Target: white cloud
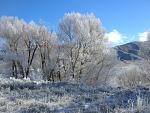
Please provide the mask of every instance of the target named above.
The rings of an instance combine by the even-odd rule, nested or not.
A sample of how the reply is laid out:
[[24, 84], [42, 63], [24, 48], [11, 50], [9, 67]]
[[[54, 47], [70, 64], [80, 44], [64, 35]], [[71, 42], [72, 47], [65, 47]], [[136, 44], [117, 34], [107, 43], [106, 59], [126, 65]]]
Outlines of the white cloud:
[[138, 35], [139, 39], [138, 37], [139, 41], [143, 41], [141, 42], [146, 41], [147, 41], [147, 38], [148, 32], [142, 32], [144, 33], [139, 33]]
[[105, 35], [108, 39], [108, 41], [113, 43], [116, 44], [122, 44], [124, 41], [124, 39], [128, 38], [115, 29], [113, 31], [105, 34]]

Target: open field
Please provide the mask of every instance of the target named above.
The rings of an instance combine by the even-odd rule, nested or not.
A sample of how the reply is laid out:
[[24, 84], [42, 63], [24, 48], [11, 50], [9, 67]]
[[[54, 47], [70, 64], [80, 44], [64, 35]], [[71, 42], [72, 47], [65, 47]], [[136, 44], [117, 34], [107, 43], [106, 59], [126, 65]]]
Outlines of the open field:
[[132, 89], [113, 88], [106, 86], [87, 86], [83, 84], [75, 84], [63, 82], [57, 83], [45, 83], [35, 82], [27, 80], [3, 79], [1, 77], [0, 82], [0, 112], [9, 113], [64, 113], [149, 113], [150, 99], [150, 93], [149, 88], [139, 87]]

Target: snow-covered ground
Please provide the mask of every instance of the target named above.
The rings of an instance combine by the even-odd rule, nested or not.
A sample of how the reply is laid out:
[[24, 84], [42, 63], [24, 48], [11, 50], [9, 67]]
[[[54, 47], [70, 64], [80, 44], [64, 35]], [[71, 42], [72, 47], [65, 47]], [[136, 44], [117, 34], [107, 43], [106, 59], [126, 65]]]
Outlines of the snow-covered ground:
[[65, 82], [53, 83], [49, 83], [51, 82], [44, 83], [43, 81], [39, 82], [28, 80], [30, 79], [25, 79], [21, 80], [12, 78], [8, 79], [4, 78], [0, 78], [0, 112], [13, 113], [66, 113], [122, 113], [132, 113], [136, 112], [143, 113], [149, 113], [150, 99], [150, 92], [149, 88], [140, 87], [132, 89], [113, 88], [106, 86], [88, 86], [84, 84], [74, 84]]

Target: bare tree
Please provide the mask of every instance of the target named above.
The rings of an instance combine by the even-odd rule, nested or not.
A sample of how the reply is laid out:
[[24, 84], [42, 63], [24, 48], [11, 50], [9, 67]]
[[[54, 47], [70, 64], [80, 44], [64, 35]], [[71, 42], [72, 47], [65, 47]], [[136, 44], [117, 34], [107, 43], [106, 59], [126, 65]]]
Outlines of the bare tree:
[[147, 41], [141, 43], [140, 54], [141, 58], [142, 56], [142, 61], [140, 62], [139, 63], [140, 70], [141, 68], [143, 71], [142, 76], [147, 78], [147, 79], [150, 83], [150, 47], [149, 49], [150, 45], [150, 32], [148, 32], [147, 37]]
[[83, 75], [87, 77], [87, 78], [91, 76], [91, 77], [95, 76], [97, 78], [95, 79], [99, 78], [99, 76], [106, 65], [109, 65], [108, 61], [107, 63], [106, 63], [107, 59], [111, 52], [111, 51], [108, 45], [106, 37], [104, 37], [104, 30], [99, 19], [98, 19], [92, 14], [87, 14], [83, 15], [78, 13], [67, 13], [69, 14], [65, 14], [64, 18], [62, 20], [59, 24], [59, 39], [63, 48], [63, 56], [67, 65], [67, 69], [68, 73], [72, 76], [72, 78], [80, 79], [82, 74]]
[[[24, 73], [21, 73], [21, 70], [22, 67], [20, 66], [19, 65], [20, 65], [21, 60], [19, 56], [20, 49], [19, 46], [19, 41], [23, 38], [21, 37], [22, 33], [22, 29], [25, 24], [27, 24], [22, 20], [17, 19], [19, 18], [13, 17], [1, 17], [0, 20], [0, 36], [5, 39], [6, 39], [8, 47], [9, 54], [10, 52], [14, 54], [13, 55], [15, 55], [15, 59], [13, 56], [10, 58], [9, 56], [8, 60], [9, 59], [12, 69], [12, 74], [16, 79], [18, 76], [18, 74], [19, 72], [17, 71], [20, 71], [20, 72], [20, 74], [22, 74]], [[18, 65], [19, 67], [19, 69], [18, 69]], [[8, 57], [8, 55], [6, 56]]]
[[38, 48], [40, 56], [41, 66], [41, 68], [43, 72], [43, 79], [46, 80], [51, 80], [51, 78], [54, 82], [54, 73], [56, 70], [55, 71], [56, 67], [57, 59], [58, 59], [56, 53], [57, 55], [56, 51], [57, 47], [55, 40], [56, 42], [56, 34], [54, 32], [50, 31], [44, 26], [42, 25], [39, 30], [40, 34], [40, 38], [38, 44], [39, 48]]

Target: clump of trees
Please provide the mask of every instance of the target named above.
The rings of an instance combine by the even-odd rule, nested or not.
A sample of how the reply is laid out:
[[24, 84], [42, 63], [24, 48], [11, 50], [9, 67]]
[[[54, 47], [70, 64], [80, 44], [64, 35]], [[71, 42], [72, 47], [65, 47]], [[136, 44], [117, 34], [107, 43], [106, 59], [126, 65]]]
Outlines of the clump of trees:
[[[123, 68], [121, 69], [116, 66], [124, 67], [116, 58], [116, 54], [114, 49], [110, 46], [106, 36], [105, 35], [105, 31], [100, 20], [94, 16], [94, 14], [67, 13], [66, 13], [59, 23], [57, 32], [54, 32], [45, 25], [40, 23], [30, 22], [26, 22], [23, 20], [16, 17], [5, 17], [7, 16], [0, 17], [0, 36], [5, 42], [5, 50], [2, 50], [0, 55], [1, 59], [7, 64], [5, 67], [7, 66], [6, 72], [11, 76], [17, 78], [33, 78], [33, 74], [35, 78], [41, 77], [40, 79], [47, 81], [67, 81], [72, 80], [78, 82], [85, 82], [90, 84], [101, 83], [105, 84], [111, 79], [112, 79], [114, 75], [120, 87], [132, 87], [143, 84], [149, 83], [150, 79], [150, 56], [149, 52], [150, 36], [149, 32], [147, 36], [148, 41], [141, 44], [140, 56], [143, 58], [139, 61], [131, 62], [123, 65], [127, 65], [127, 69]], [[130, 68], [131, 65], [135, 68]]]
[[23, 20], [16, 17], [0, 17], [0, 37], [6, 40], [7, 48], [6, 53], [8, 54], [3, 55], [5, 60], [7, 63], [10, 70], [10, 75], [16, 78], [26, 78], [31, 76], [32, 71], [41, 72], [44, 80], [53, 81], [60, 80], [58, 81], [64, 80], [68, 80], [72, 79], [78, 81], [84, 80], [91, 83], [100, 80], [103, 82], [106, 82], [109, 74], [109, 71], [113, 65], [115, 56], [115, 52], [108, 44], [108, 39], [104, 36], [105, 32], [99, 19], [98, 19], [92, 14], [69, 13], [65, 14], [63, 19], [59, 23], [58, 30], [57, 34], [44, 25], [39, 23], [32, 22], [28, 23]]
[[[43, 73], [45, 72], [43, 65], [45, 65], [44, 59], [45, 61], [46, 57], [47, 56], [42, 56], [45, 54], [49, 55], [48, 50], [49, 48], [49, 52], [52, 47], [54, 43], [52, 43], [55, 38], [54, 33], [48, 31], [48, 30], [44, 25], [40, 25], [33, 23], [35, 22], [28, 23], [15, 17], [1, 17], [0, 20], [0, 36], [6, 40], [7, 46], [7, 53], [10, 53], [6, 55], [5, 58], [8, 63], [9, 64], [11, 73], [10, 73], [13, 77], [17, 78], [21, 77], [22, 78], [27, 77], [25, 78], [29, 77], [30, 72], [33, 67], [37, 66], [36, 68], [40, 67], [40, 62], [42, 62], [41, 65]], [[36, 64], [33, 63], [36, 62]], [[47, 48], [47, 52], [46, 50]]]

